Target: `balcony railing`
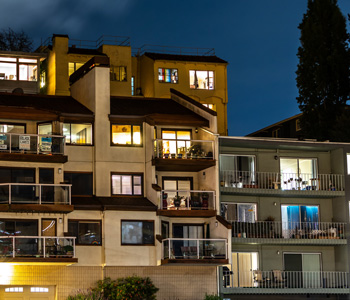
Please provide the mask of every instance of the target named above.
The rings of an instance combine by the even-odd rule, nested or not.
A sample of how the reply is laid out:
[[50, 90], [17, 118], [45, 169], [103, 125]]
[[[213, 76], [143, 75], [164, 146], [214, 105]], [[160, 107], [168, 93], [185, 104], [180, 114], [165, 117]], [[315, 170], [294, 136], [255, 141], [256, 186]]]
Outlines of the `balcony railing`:
[[200, 239], [178, 238], [170, 238], [162, 240], [162, 259], [197, 259], [195, 260], [204, 259], [228, 259], [227, 248], [227, 240], [223, 239]]
[[183, 190], [163, 190], [161, 193], [161, 198], [160, 209], [165, 210], [215, 210], [215, 191]]
[[206, 140], [177, 140], [155, 139], [154, 144], [155, 158], [174, 159], [214, 159], [214, 141]]
[[24, 183], [0, 183], [0, 204], [57, 204], [71, 205], [71, 184], [46, 184]]
[[228, 170], [228, 171], [220, 171], [220, 183], [221, 187], [252, 189], [264, 189], [287, 190], [319, 191], [344, 191], [344, 176], [340, 174], [317, 174], [317, 175], [302, 173], [299, 174], [293, 173], [257, 172]]
[[12, 258], [19, 257], [34, 257], [41, 258], [58, 257], [75, 258], [75, 237], [59, 237], [55, 236], [51, 237], [35, 236], [0, 236], [0, 256], [3, 260], [3, 258], [12, 257]]
[[[276, 270], [268, 271], [252, 270], [252, 271], [224, 272], [221, 281], [221, 287], [226, 288], [231, 288], [233, 290], [241, 288], [246, 289], [245, 293], [255, 293], [251, 290], [247, 290], [247, 288], [255, 288], [258, 293], [258, 288], [267, 289], [283, 289], [285, 294], [292, 291], [290, 290], [297, 291], [296, 289], [303, 289], [318, 292], [321, 290], [332, 289], [349, 289], [348, 276], [348, 272], [320, 271], [288, 271]], [[266, 289], [265, 292], [269, 293]]]
[[0, 133], [0, 152], [15, 153], [38, 154], [59, 154], [63, 156], [64, 152], [65, 136], [53, 135], [27, 134], [9, 133]]
[[257, 238], [280, 239], [302, 239], [313, 240], [326, 239], [345, 240], [346, 238], [344, 233], [346, 223], [322, 222], [280, 222], [258, 221], [253, 223], [232, 221], [232, 237], [239, 238]]

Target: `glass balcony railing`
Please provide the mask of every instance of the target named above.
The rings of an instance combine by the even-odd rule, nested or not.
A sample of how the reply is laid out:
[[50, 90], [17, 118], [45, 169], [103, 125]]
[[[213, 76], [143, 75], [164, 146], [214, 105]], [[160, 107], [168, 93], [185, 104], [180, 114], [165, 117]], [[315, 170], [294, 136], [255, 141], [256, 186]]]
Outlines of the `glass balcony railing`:
[[215, 210], [215, 191], [207, 191], [185, 190], [163, 190], [161, 193], [161, 198], [160, 209], [165, 210]]
[[154, 158], [173, 159], [214, 159], [214, 141], [206, 140], [175, 140], [156, 139], [154, 142]]
[[0, 183], [0, 204], [49, 204], [56, 205], [60, 204], [71, 205], [71, 184], [45, 184], [23, 183]]
[[262, 172], [248, 171], [240, 171], [228, 170], [220, 172], [220, 183], [221, 187], [233, 188], [254, 189], [258, 188], [261, 189], [287, 190], [312, 191], [344, 191], [344, 176], [340, 174], [314, 174], [298, 173], [300, 174], [292, 173]]
[[75, 258], [75, 237], [59, 237], [55, 236], [51, 237], [35, 236], [0, 236], [0, 258], [13, 257], [13, 258], [20, 257], [32, 257], [43, 258], [56, 257]]
[[199, 239], [177, 238], [169, 238], [162, 241], [162, 259], [223, 259], [228, 259], [227, 248], [227, 239]]
[[27, 134], [7, 133], [0, 133], [0, 152], [13, 153], [38, 154], [55, 154], [64, 155], [65, 136], [51, 135]]

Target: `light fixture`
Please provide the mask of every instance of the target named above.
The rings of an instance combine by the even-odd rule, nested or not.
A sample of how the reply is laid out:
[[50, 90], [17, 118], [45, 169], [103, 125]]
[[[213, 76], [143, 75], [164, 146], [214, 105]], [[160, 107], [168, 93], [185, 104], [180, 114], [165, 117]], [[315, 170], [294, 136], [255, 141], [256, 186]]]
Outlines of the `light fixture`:
[[275, 206], [277, 206], [277, 203], [275, 202], [272, 204]]
[[62, 224], [63, 220], [62, 218], [59, 218], [59, 223]]
[[280, 255], [280, 251], [278, 249], [276, 253], [278, 254], [276, 255]]
[[218, 227], [218, 221], [215, 221], [215, 226]]
[[58, 168], [58, 174], [61, 174], [62, 172], [62, 168]]
[[275, 160], [278, 160], [278, 156], [276, 154], [274, 157]]
[[198, 128], [195, 128], [195, 133], [198, 133]]

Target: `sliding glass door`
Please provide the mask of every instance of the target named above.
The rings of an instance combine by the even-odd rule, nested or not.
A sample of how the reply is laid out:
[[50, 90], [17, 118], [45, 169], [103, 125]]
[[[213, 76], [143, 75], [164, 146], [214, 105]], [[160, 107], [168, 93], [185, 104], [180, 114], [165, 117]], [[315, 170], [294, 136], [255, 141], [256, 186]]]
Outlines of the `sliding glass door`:
[[233, 281], [234, 287], [254, 287], [254, 276], [253, 271], [258, 269], [258, 252], [232, 252], [232, 261]]

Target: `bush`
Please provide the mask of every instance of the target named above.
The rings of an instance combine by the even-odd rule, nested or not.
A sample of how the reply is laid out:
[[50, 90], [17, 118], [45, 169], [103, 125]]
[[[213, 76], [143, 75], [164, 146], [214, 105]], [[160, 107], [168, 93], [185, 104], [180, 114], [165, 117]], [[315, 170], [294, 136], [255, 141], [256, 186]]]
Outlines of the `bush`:
[[106, 298], [104, 298], [101, 292], [92, 290], [87, 290], [89, 291], [79, 291], [74, 295], [68, 296], [67, 300], [106, 300]]
[[206, 294], [204, 300], [223, 300], [223, 298], [217, 295], [210, 295]]

